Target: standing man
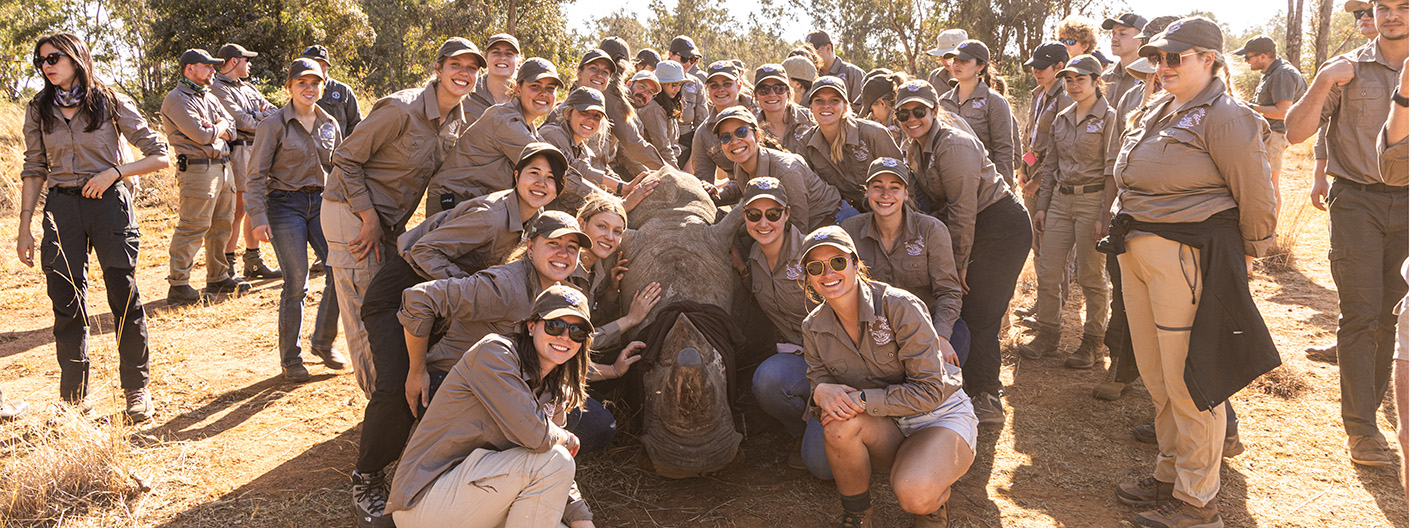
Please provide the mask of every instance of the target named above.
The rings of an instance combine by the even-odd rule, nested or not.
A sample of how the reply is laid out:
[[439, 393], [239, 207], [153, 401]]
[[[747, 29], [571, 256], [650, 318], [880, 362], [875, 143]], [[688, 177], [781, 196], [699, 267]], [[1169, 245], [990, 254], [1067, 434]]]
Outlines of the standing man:
[[1114, 104], [1133, 87], [1138, 84], [1138, 80], [1127, 70], [1126, 66], [1139, 59], [1138, 52], [1141, 46], [1139, 35], [1148, 22], [1145, 18], [1135, 13], [1124, 13], [1116, 18], [1109, 18], [1103, 21], [1101, 27], [1110, 33], [1110, 50], [1118, 56], [1116, 61], [1108, 67], [1101, 77], [1104, 82], [1104, 92], [1109, 103]]
[[950, 82], [953, 77], [949, 68], [951, 60], [945, 56], [949, 53], [954, 52], [959, 45], [970, 37], [964, 29], [947, 29], [938, 34], [936, 48], [927, 52], [931, 56], [938, 57], [941, 61], [941, 65], [931, 71], [928, 76], [928, 80], [938, 93], [946, 93], [952, 89]]
[[252, 149], [255, 129], [266, 118], [280, 109], [269, 103], [257, 89], [244, 79], [249, 77], [249, 59], [259, 55], [237, 44], [227, 43], [218, 50], [216, 57], [224, 61], [210, 90], [233, 118], [236, 129], [236, 138], [228, 143], [236, 195], [233, 227], [238, 226], [224, 247], [224, 256], [234, 271], [235, 266], [234, 253], [243, 234], [246, 248], [242, 258], [244, 266], [243, 274], [246, 279], [276, 279], [282, 277], [281, 271], [270, 268], [263, 262], [259, 248], [259, 242], [253, 238], [251, 220], [245, 215], [243, 197]]
[[[825, 30], [816, 30], [806, 36], [806, 41], [815, 48], [825, 66], [824, 70], [820, 72], [820, 76], [834, 76], [843, 80], [849, 94], [855, 96], [861, 94], [865, 73], [857, 66], [838, 57], [830, 34]], [[856, 100], [852, 102], [855, 115], [860, 113]]]
[[680, 125], [682, 132], [679, 138], [679, 143], [682, 147], [676, 166], [683, 166], [690, 157], [695, 132], [710, 116], [707, 106], [705, 73], [698, 67], [702, 56], [690, 36], [679, 35], [672, 40], [669, 47], [669, 59], [681, 63], [688, 74], [687, 81], [682, 87]]
[[324, 93], [317, 104], [332, 116], [342, 128], [344, 138], [349, 137], [362, 118], [357, 98], [349, 86], [333, 78], [331, 71], [330, 59], [327, 49], [321, 45], [313, 45], [305, 49], [300, 57], [313, 59], [321, 65], [326, 78]]
[[180, 56], [179, 65], [182, 76], [177, 86], [166, 95], [161, 108], [163, 128], [168, 135], [169, 145], [177, 154], [177, 182], [179, 189], [179, 219], [171, 239], [168, 305], [195, 304], [202, 297], [188, 284], [196, 253], [204, 242], [206, 249], [206, 294], [248, 292], [251, 284], [235, 280], [230, 264], [223, 258], [222, 248], [231, 235], [236, 201], [227, 143], [238, 136], [233, 118], [209, 89], [216, 74], [214, 66], [223, 62], [201, 49], [189, 49]]
[[1284, 117], [1291, 106], [1304, 95], [1309, 86], [1295, 66], [1277, 57], [1276, 44], [1270, 37], [1260, 36], [1248, 41], [1243, 47], [1231, 53], [1243, 56], [1252, 70], [1262, 72], [1262, 77], [1256, 89], [1256, 96], [1251, 108], [1264, 117], [1271, 127], [1271, 133], [1266, 143], [1267, 160], [1271, 170], [1271, 180], [1276, 192], [1277, 215], [1282, 201], [1279, 193], [1283, 154], [1288, 145]]
[[1404, 60], [1408, 57], [1408, 5], [1406, 0], [1377, 0], [1373, 5], [1378, 37], [1364, 46], [1334, 58], [1322, 66], [1306, 94], [1287, 113], [1285, 122], [1290, 142], [1303, 142], [1324, 126], [1328, 158], [1327, 173], [1335, 178], [1329, 197], [1331, 266], [1341, 305], [1336, 348], [1341, 381], [1341, 404], [1350, 457], [1356, 464], [1382, 466], [1397, 464], [1397, 459], [1377, 425], [1377, 411], [1389, 384], [1396, 328], [1393, 307], [1409, 288], [1398, 272], [1401, 262], [1408, 257], [1408, 179], [1406, 173], [1384, 176], [1378, 169], [1378, 136]]

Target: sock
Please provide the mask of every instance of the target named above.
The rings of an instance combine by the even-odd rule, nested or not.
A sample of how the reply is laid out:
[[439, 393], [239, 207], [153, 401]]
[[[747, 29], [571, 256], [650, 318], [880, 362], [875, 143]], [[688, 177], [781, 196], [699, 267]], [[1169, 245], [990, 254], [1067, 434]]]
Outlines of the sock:
[[246, 248], [245, 251], [246, 254], [257, 253], [259, 253], [259, 248]]
[[858, 495], [840, 495], [844, 511], [857, 513], [865, 511], [871, 507], [870, 489]]

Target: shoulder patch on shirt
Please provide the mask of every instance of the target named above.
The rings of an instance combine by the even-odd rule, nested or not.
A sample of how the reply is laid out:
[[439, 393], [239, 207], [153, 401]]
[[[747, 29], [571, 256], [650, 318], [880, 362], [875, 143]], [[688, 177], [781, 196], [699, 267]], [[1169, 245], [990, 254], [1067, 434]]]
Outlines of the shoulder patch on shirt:
[[799, 280], [801, 273], [801, 265], [797, 262], [788, 263], [785, 269], [785, 278], [788, 280]]
[[681, 87], [688, 93], [696, 93], [697, 89], [695, 83], [687, 82]]
[[340, 91], [339, 91], [334, 90], [330, 95], [331, 98], [336, 100], [341, 99], [342, 95]]
[[909, 256], [919, 256], [923, 254], [925, 247], [924, 237], [919, 234], [915, 240], [909, 241], [904, 244], [906, 251]]
[[870, 330], [871, 335], [875, 345], [882, 346], [890, 343], [893, 339], [893, 333], [886, 318], [880, 315], [875, 327]]
[[1188, 112], [1179, 122], [1177, 126], [1180, 128], [1190, 129], [1199, 125], [1204, 117], [1206, 111], [1204, 107], [1199, 107]]

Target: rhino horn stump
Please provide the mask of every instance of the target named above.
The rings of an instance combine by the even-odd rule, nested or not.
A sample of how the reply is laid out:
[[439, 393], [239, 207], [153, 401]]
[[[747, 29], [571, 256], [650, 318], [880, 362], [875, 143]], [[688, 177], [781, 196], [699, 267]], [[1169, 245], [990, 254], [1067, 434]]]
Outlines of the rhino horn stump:
[[645, 431], [642, 441], [657, 474], [669, 478], [690, 478], [722, 469], [735, 458], [742, 436], [733, 426], [727, 394], [728, 382], [723, 358], [685, 315], [679, 315], [665, 338], [657, 360], [644, 375], [643, 383], [648, 395], [644, 417]]

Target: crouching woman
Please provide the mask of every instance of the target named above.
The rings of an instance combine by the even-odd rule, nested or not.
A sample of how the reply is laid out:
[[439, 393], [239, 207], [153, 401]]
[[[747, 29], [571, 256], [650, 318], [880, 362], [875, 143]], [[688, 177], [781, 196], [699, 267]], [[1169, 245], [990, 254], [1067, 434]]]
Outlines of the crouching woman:
[[592, 528], [592, 515], [573, 482], [579, 439], [563, 428], [566, 410], [581, 406], [587, 399], [588, 348], [592, 330], [587, 297], [572, 287], [554, 284], [536, 298], [531, 315], [513, 335], [490, 334], [467, 351], [452, 370], [406, 446], [386, 505], [397, 525], [406, 528], [456, 526], [500, 526], [552, 528], [562, 523], [574, 528]]
[[803, 261], [808, 295], [821, 297], [824, 302], [805, 319], [803, 328], [806, 375], [812, 389], [812, 417], [805, 436], [804, 459], [810, 459], [811, 439], [821, 429], [823, 448], [843, 504], [840, 527], [871, 527], [870, 478], [873, 464], [892, 467], [890, 481], [902, 509], [915, 515], [913, 526], [948, 526], [947, 504], [951, 485], [967, 472], [974, 458], [977, 422], [970, 400], [961, 388], [961, 375], [955, 351], [937, 335], [924, 304], [909, 292], [869, 279], [850, 237], [841, 227], [829, 226], [812, 232], [804, 241]]

